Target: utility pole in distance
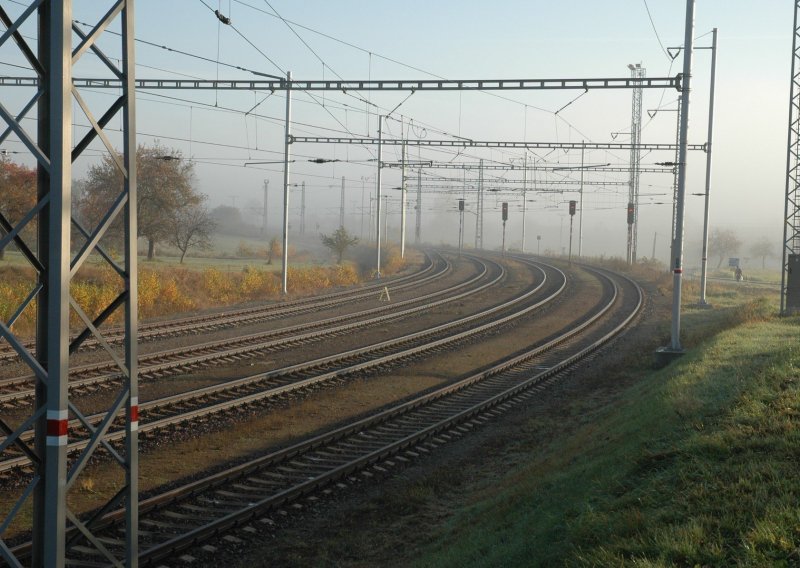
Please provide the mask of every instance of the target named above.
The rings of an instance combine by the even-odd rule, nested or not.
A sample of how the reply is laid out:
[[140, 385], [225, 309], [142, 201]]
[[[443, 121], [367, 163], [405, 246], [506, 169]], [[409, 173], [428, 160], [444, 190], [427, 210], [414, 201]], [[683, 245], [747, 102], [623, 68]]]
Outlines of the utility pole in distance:
[[507, 202], [502, 202], [502, 245], [501, 252], [503, 257], [505, 257], [505, 244], [506, 228], [506, 224], [508, 217], [508, 206]]
[[261, 234], [265, 236], [267, 231], [268, 199], [268, 192], [269, 180], [264, 179], [264, 184], [263, 208], [262, 217], [262, 221]]

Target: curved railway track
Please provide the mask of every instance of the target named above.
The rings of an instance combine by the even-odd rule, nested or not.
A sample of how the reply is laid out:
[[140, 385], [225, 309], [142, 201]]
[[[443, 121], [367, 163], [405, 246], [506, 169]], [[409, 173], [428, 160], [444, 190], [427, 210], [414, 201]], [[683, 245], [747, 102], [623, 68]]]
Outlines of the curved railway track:
[[[140, 502], [140, 562], [144, 565], [156, 565], [188, 549], [197, 557], [204, 554], [197, 546], [241, 528], [236, 539], [259, 533], [258, 520], [270, 521], [266, 516], [332, 484], [382, 473], [465, 434], [520, 402], [537, 394], [571, 367], [590, 358], [595, 351], [613, 339], [631, 323], [639, 312], [643, 302], [641, 289], [629, 279], [587, 267], [603, 280], [605, 293], [602, 301], [577, 322], [542, 344], [499, 361], [487, 370], [466, 376], [456, 382], [276, 452], [203, 478]], [[109, 561], [108, 554], [119, 554], [124, 542], [120, 539], [119, 524], [124, 519], [121, 511], [94, 520], [93, 532], [101, 539], [89, 544], [76, 531], [69, 535], [69, 559], [74, 566], [98, 565]], [[27, 544], [16, 548], [17, 554], [24, 554]]]
[[[139, 433], [152, 432], [247, 405], [267, 403], [271, 400], [301, 389], [308, 389], [329, 381], [340, 381], [351, 376], [380, 369], [426, 355], [461, 342], [472, 340], [479, 335], [496, 329], [552, 301], [562, 293], [566, 285], [566, 275], [553, 267], [545, 265], [550, 273], [550, 279], [541, 267], [533, 267], [542, 273], [536, 285], [507, 301], [477, 313], [422, 331], [410, 333], [400, 337], [299, 364], [140, 404]], [[70, 421], [70, 452], [80, 451], [88, 444], [88, 434], [79, 421]], [[0, 462], [0, 473], [31, 464], [25, 454], [6, 451], [4, 460]], [[104, 437], [108, 441], [115, 441], [125, 436], [121, 423]], [[87, 417], [89, 422], [95, 425], [101, 421], [104, 414]], [[20, 440], [27, 443], [34, 435], [29, 430]]]
[[[407, 300], [318, 321], [250, 334], [233, 339], [229, 338], [208, 342], [190, 347], [152, 353], [139, 357], [139, 381], [161, 378], [220, 364], [231, 363], [294, 346], [301, 345], [350, 333], [356, 330], [413, 315], [476, 294], [501, 281], [505, 274], [504, 269], [497, 263], [475, 259], [479, 266], [479, 274], [471, 279], [437, 291]], [[105, 362], [74, 367], [70, 371], [70, 390], [115, 386], [121, 377], [113, 363]], [[33, 376], [26, 376], [0, 380], [0, 405], [30, 403], [35, 394]]]
[[[140, 324], [137, 337], [139, 342], [220, 330], [243, 325], [248, 325], [319, 310], [327, 307], [338, 306], [372, 297], [385, 287], [390, 287], [393, 292], [411, 289], [430, 284], [448, 274], [452, 268], [451, 263], [438, 254], [425, 252], [426, 262], [419, 271], [403, 276], [384, 280], [354, 289], [350, 288], [327, 294], [312, 296], [289, 301], [210, 314], [199, 315]], [[118, 344], [122, 339], [124, 331], [120, 328], [111, 328], [104, 331], [104, 337], [109, 344]], [[16, 352], [7, 344], [0, 347], [0, 363], [6, 363], [18, 357]], [[94, 337], [88, 337], [80, 342], [80, 348], [95, 348], [100, 345]], [[35, 346], [33, 342], [25, 342], [26, 349], [33, 350]], [[72, 336], [71, 342], [76, 340], [79, 336]]]

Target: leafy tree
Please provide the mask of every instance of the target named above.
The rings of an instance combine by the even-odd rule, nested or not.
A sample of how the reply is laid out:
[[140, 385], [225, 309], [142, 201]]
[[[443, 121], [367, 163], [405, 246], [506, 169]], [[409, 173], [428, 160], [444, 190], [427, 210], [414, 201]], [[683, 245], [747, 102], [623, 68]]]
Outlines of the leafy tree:
[[[192, 162], [182, 159], [180, 152], [163, 147], [156, 142], [152, 147], [139, 146], [136, 153], [137, 169], [137, 212], [138, 236], [148, 239], [148, 260], [153, 259], [155, 243], [169, 238], [171, 221], [180, 209], [200, 206], [203, 197], [193, 189], [194, 171]], [[119, 195], [123, 187], [123, 177], [112, 156], [106, 155], [99, 163], [90, 167], [83, 185], [78, 207], [82, 218], [97, 223]], [[121, 223], [118, 219], [114, 228], [117, 234], [121, 233]]]
[[738, 252], [742, 244], [733, 231], [729, 230], [722, 230], [714, 228], [709, 237], [709, 246], [708, 244], [709, 253], [719, 258], [717, 268], [720, 268], [724, 259]]
[[765, 258], [774, 256], [775, 252], [775, 242], [767, 237], [761, 237], [758, 241], [751, 246], [750, 251], [753, 256], [762, 258], [762, 271], [765, 267]]
[[[0, 212], [13, 227], [35, 204], [37, 199], [37, 170], [10, 161], [6, 156], [0, 156]], [[24, 230], [23, 235], [32, 236], [36, 226], [36, 221], [34, 218]], [[0, 238], [8, 233], [0, 224]], [[1, 248], [0, 253], [0, 261], [4, 258], [5, 248]]]
[[216, 225], [211, 218], [207, 209], [202, 204], [180, 208], [172, 216], [168, 242], [181, 251], [180, 261], [181, 265], [189, 249], [194, 248], [207, 249], [211, 248], [211, 237]]
[[341, 264], [345, 252], [352, 246], [358, 243], [358, 238], [350, 236], [350, 235], [345, 228], [340, 226], [331, 236], [321, 234], [322, 243], [334, 253], [337, 255], [337, 263]]

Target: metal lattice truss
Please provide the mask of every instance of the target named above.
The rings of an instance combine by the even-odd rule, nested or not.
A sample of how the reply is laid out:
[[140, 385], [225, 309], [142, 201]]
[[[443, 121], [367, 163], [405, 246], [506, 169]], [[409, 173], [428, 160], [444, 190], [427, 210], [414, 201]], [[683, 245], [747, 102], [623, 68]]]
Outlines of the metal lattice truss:
[[[0, 440], [0, 454], [14, 447], [26, 453], [35, 465], [34, 475], [14, 506], [0, 520], [0, 558], [13, 567], [21, 565], [19, 554], [4, 543], [9, 528], [32, 501], [32, 557], [25, 562], [35, 566], [65, 566], [71, 546], [78, 544], [95, 550], [101, 563], [135, 566], [137, 551], [137, 445], [138, 401], [136, 357], [137, 307], [136, 248], [136, 183], [134, 107], [134, 0], [105, 1], [109, 9], [88, 34], [72, 23], [72, 0], [32, 0], [14, 21], [0, 3], [0, 21], [6, 29], [0, 36], [0, 47], [14, 43], [36, 76], [33, 96], [19, 108], [9, 109], [13, 99], [0, 96], [0, 116], [6, 126], [0, 135], [0, 142], [13, 134], [25, 145], [35, 159], [38, 167], [38, 185], [29, 202], [35, 203], [26, 213], [16, 216], [0, 209], [0, 250], [16, 249], [36, 273], [30, 292], [10, 318], [0, 324], [0, 337], [11, 345], [35, 375], [37, 396], [31, 415], [19, 425], [0, 420], [4, 435]], [[105, 417], [99, 422], [91, 422], [69, 399], [68, 378], [71, 354], [93, 335], [118, 367], [123, 383]], [[120, 190], [106, 211], [89, 223], [72, 217], [72, 164], [91, 143], [98, 141], [105, 147], [119, 172]], [[125, 483], [93, 516], [79, 516], [67, 507], [67, 497], [94, 455], [101, 450], [124, 470]], [[101, 259], [116, 276], [118, 295], [98, 313], [90, 313], [71, 293], [70, 285], [89, 257]], [[72, 80], [73, 66], [90, 52], [105, 66], [122, 93], [104, 113], [97, 116]], [[112, 553], [107, 544], [92, 536], [94, 524], [106, 511], [122, 507], [127, 513], [125, 552]], [[120, 29], [122, 60], [118, 66], [98, 48], [97, 41], [112, 24]], [[102, 245], [112, 223], [124, 225], [123, 259], [119, 261]], [[36, 340], [32, 351], [13, 330], [20, 317], [35, 312]], [[90, 439], [84, 450], [67, 460], [68, 434], [74, 423], [89, 433]], [[103, 337], [102, 325], [115, 315], [124, 323], [125, 337], [121, 347], [112, 345]], [[102, 129], [105, 124], [121, 113], [123, 124], [123, 151], [120, 155]], [[73, 104], [86, 116], [93, 128], [72, 148]], [[113, 446], [103, 439], [114, 419], [125, 417], [126, 438], [123, 444]], [[35, 108], [38, 115], [35, 134], [28, 132], [22, 122]], [[38, 28], [38, 45], [31, 45], [21, 32], [21, 27]], [[21, 434], [34, 429], [34, 445], [25, 444]], [[71, 336], [71, 324], [79, 334]]]
[[639, 169], [641, 150], [640, 146], [642, 122], [642, 100], [643, 92], [640, 85], [647, 71], [638, 64], [629, 66], [632, 80], [636, 86], [632, 90], [632, 107], [630, 139], [631, 144], [630, 157], [629, 192], [629, 203], [633, 204], [634, 212], [632, 222], [628, 227], [627, 256], [628, 263], [633, 265], [636, 261], [638, 234], [638, 208], [640, 173]]
[[[412, 146], [498, 148], [540, 149], [587, 150], [629, 150], [634, 146], [630, 143], [554, 142], [487, 141], [481, 141], [464, 139], [456, 140], [410, 139], [387, 139], [369, 138], [335, 137], [311, 137], [291, 136], [291, 143], [353, 144], [358, 145], [401, 145], [406, 144]], [[679, 148], [677, 144], [655, 143], [643, 143], [638, 145], [640, 150], [661, 151], [675, 151]], [[687, 150], [694, 151], [706, 151], [706, 144], [687, 144]]]
[[787, 314], [789, 310], [787, 303], [789, 264], [791, 256], [800, 254], [800, 40], [800, 29], [798, 20], [800, 15], [800, 0], [795, 0], [792, 53], [791, 80], [788, 138], [786, 189], [782, 261], [781, 314]]
[[[430, 162], [426, 164], [407, 166], [411, 171], [420, 171], [432, 169], [448, 169], [471, 170], [496, 170], [509, 171], [516, 170], [521, 171], [525, 166], [513, 164], [487, 164], [482, 166], [477, 163], [468, 163]], [[582, 169], [587, 172], [614, 173], [627, 173], [633, 169], [627, 166], [622, 167], [616, 166], [600, 166], [594, 167], [588, 166]], [[572, 169], [581, 169], [567, 166], [539, 166], [535, 167], [531, 166], [527, 170], [531, 172], [558, 171], [566, 172]], [[647, 167], [645, 168], [638, 168], [639, 173], [665, 173], [674, 174], [674, 168], [659, 168]], [[401, 167], [401, 162], [382, 162], [381, 168], [396, 168]]]
[[[137, 89], [158, 90], [162, 89], [171, 90], [280, 90], [317, 91], [423, 91], [504, 90], [627, 89], [633, 86], [630, 78], [564, 79], [514, 79], [492, 80], [360, 80], [332, 81], [320, 80], [302, 81], [294, 80], [289, 83], [286, 79], [275, 77], [275, 80], [210, 80], [188, 79], [171, 80], [161, 79], [139, 79], [134, 82]], [[77, 78], [73, 78], [74, 85], [81, 88], [117, 88], [121, 86], [119, 79]], [[681, 90], [681, 77], [646, 78], [640, 87], [657, 89], [670, 88]], [[17, 86], [38, 87], [38, 79], [34, 77], [0, 77], [0, 86]]]

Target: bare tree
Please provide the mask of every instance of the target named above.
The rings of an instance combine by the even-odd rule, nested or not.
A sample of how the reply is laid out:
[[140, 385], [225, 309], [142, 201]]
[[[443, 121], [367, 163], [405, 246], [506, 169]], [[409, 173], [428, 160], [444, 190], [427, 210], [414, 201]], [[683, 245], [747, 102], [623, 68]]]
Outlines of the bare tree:
[[208, 210], [202, 205], [194, 205], [187, 207], [180, 208], [173, 213], [167, 237], [168, 242], [181, 251], [180, 261], [181, 265], [189, 249], [195, 248], [204, 249], [211, 249], [211, 237], [216, 225], [210, 216]]
[[320, 236], [323, 244], [337, 255], [337, 263], [341, 264], [344, 254], [348, 248], [358, 243], [358, 238], [350, 236], [344, 227], [340, 227], [330, 236], [323, 234]]
[[765, 258], [774, 256], [775, 252], [775, 242], [767, 237], [761, 237], [758, 241], [751, 246], [750, 251], [753, 256], [762, 258], [762, 271], [765, 267]]
[[711, 233], [709, 237], [709, 247], [708, 245], [709, 253], [719, 258], [717, 268], [720, 268], [724, 259], [738, 252], [742, 244], [733, 231], [729, 230], [722, 230], [715, 228]]

